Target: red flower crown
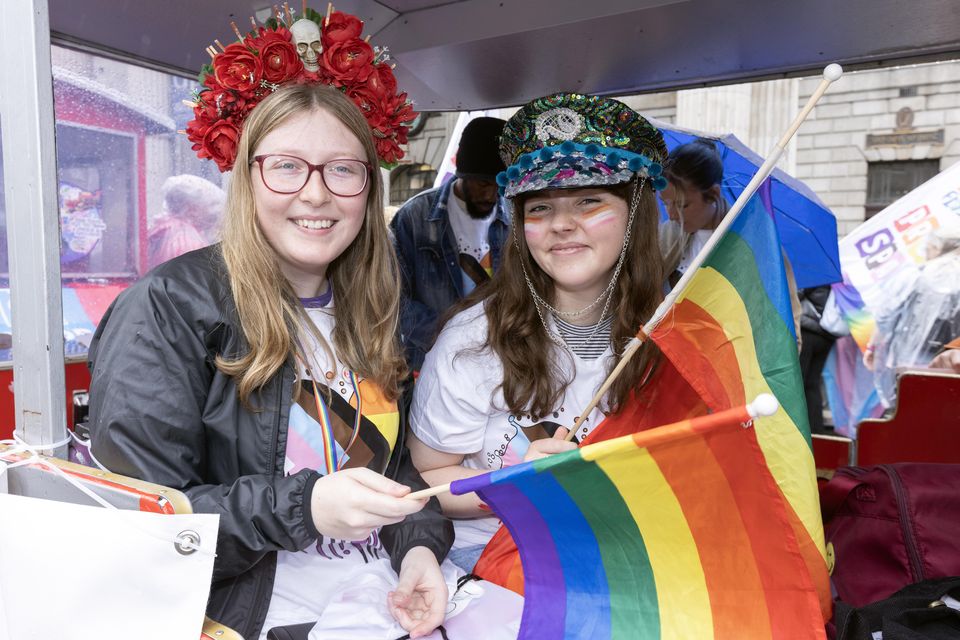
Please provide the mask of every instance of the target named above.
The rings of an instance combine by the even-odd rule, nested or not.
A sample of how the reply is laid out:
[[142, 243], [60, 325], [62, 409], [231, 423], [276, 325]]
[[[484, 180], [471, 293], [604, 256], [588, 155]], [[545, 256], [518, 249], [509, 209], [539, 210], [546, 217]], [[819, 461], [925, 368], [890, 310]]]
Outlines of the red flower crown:
[[361, 36], [363, 24], [356, 16], [333, 10], [329, 4], [326, 17], [307, 7], [304, 0], [303, 17], [295, 21], [286, 2], [283, 13], [274, 6], [274, 15], [262, 27], [252, 18], [253, 30], [245, 36], [231, 23], [239, 41], [225, 47], [215, 40], [219, 51], [212, 46], [207, 48], [213, 63], [203, 67], [199, 79], [202, 86], [189, 104], [193, 107], [195, 118], [187, 124], [186, 134], [198, 156], [214, 160], [222, 172], [233, 168], [241, 131], [246, 117], [263, 98], [287, 83], [323, 83], [337, 87], [353, 100], [365, 115], [372, 131], [381, 165], [394, 165], [404, 154], [399, 145], [407, 143], [408, 124], [417, 116], [404, 92], [399, 93], [386, 48], [372, 47]]

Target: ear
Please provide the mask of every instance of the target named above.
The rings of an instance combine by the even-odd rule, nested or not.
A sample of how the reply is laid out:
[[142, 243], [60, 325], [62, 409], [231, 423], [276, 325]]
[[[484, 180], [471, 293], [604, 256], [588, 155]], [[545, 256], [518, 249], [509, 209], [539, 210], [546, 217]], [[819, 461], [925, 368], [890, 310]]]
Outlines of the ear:
[[720, 201], [721, 197], [721, 189], [719, 184], [715, 184], [704, 192], [705, 199], [716, 202]]

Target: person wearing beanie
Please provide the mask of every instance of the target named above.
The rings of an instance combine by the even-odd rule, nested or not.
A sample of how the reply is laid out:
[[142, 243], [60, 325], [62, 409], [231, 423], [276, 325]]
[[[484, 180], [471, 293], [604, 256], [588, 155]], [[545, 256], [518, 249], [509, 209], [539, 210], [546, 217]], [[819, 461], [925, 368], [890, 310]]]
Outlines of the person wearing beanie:
[[490, 117], [480, 117], [470, 121], [463, 130], [457, 151], [455, 176], [439, 187], [418, 194], [400, 208], [390, 223], [401, 268], [403, 286], [400, 323], [403, 344], [410, 368], [418, 371], [435, 337], [438, 318], [452, 305], [490, 278], [499, 265], [500, 251], [509, 229], [509, 220], [500, 203], [496, 175], [506, 169], [498, 152], [499, 139], [506, 121]]

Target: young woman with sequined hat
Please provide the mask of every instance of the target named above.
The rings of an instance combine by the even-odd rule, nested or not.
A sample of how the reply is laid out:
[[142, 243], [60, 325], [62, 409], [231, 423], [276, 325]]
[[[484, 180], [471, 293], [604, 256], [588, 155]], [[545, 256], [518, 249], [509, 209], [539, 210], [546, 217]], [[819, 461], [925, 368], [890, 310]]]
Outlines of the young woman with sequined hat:
[[221, 243], [167, 261], [121, 294], [103, 318], [90, 349], [92, 452], [110, 470], [183, 490], [196, 511], [220, 514], [220, 529], [207, 615], [250, 639], [263, 638], [272, 627], [311, 622], [350, 635], [351, 628], [379, 637], [424, 636], [442, 623], [458, 577], [454, 566], [440, 567], [452, 540], [452, 528], [438, 510], [405, 496], [423, 483], [401, 454], [404, 429], [396, 402], [406, 370], [396, 336], [399, 300], [398, 270], [383, 216], [379, 162], [395, 162], [413, 112], [386, 65], [360, 35], [362, 22], [338, 11], [291, 21], [289, 11], [218, 51], [211, 49], [212, 66], [205, 72], [187, 133], [199, 154], [231, 170]]
[[[411, 453], [425, 480], [436, 485], [576, 446], [551, 436], [565, 434], [614, 366], [625, 345], [661, 301], [663, 277], [657, 238], [658, 212], [654, 191], [665, 186], [661, 164], [667, 153], [661, 133], [644, 118], [617, 100], [561, 92], [526, 104], [507, 124], [501, 139], [501, 154], [508, 168], [497, 180], [512, 209], [512, 239], [505, 244], [502, 267], [489, 285], [475, 292], [447, 323], [427, 357], [416, 386], [411, 413]], [[457, 536], [450, 558], [469, 570], [498, 524], [474, 494], [440, 499], [446, 513], [454, 517]], [[585, 419], [576, 436], [581, 439], [643, 383], [656, 357], [655, 347], [647, 344], [612, 388], [602, 404]]]

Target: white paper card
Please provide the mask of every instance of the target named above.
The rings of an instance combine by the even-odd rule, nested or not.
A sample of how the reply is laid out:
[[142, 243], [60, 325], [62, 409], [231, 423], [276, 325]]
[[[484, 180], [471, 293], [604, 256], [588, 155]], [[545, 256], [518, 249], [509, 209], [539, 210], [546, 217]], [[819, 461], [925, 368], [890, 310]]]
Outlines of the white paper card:
[[[133, 637], [143, 640], [199, 640], [213, 569], [219, 519], [215, 514], [170, 515], [93, 507], [0, 493], [0, 640], [21, 640], [61, 638], [76, 640]], [[186, 556], [177, 551], [173, 541], [184, 530], [198, 533], [201, 549]]]

